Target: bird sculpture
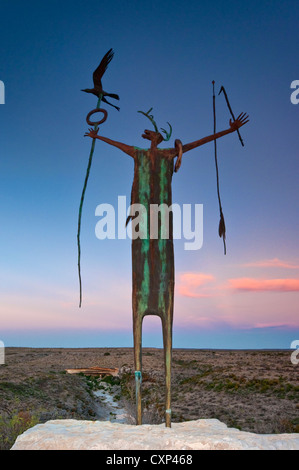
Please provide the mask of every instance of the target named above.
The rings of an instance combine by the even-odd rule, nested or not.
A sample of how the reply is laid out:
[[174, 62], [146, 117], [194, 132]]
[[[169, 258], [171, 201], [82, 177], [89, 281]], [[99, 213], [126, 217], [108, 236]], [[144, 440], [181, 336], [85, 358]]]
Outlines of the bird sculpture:
[[117, 94], [109, 93], [105, 92], [102, 87], [102, 78], [106, 70], [114, 55], [112, 47], [105, 55], [101, 61], [99, 65], [93, 74], [93, 78], [94, 88], [89, 89], [89, 88], [84, 89], [80, 90], [87, 93], [91, 93], [98, 97], [102, 96], [102, 101], [110, 105], [115, 108], [119, 111], [119, 107], [112, 104], [106, 100], [106, 96], [119, 100], [119, 96]]

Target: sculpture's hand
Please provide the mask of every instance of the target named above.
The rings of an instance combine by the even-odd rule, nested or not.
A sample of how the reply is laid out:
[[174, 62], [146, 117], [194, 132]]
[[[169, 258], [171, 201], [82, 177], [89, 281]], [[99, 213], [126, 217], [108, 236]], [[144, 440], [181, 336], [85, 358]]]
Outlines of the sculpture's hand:
[[246, 113], [241, 113], [237, 118], [235, 121], [230, 120], [229, 124], [230, 124], [231, 129], [235, 131], [236, 130], [238, 129], [248, 122], [249, 122], [248, 116], [249, 117]]
[[89, 128], [89, 132], [86, 132], [84, 136], [85, 137], [89, 136], [90, 137], [94, 139], [98, 136], [97, 135], [98, 130], [95, 131], [93, 128]]

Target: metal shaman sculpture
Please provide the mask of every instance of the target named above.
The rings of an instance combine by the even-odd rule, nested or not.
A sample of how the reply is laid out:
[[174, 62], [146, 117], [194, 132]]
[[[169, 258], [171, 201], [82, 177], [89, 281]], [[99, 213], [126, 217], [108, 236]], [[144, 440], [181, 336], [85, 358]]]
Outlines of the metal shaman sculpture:
[[[248, 116], [244, 113], [240, 114], [236, 120], [230, 122], [230, 128], [184, 145], [176, 139], [174, 148], [161, 149], [157, 146], [164, 140], [169, 140], [171, 133], [162, 130], [166, 135], [165, 139], [160, 133], [150, 111], [143, 113], [152, 122], [155, 130], [145, 130], [141, 137], [150, 141], [150, 148], [142, 149], [106, 138], [97, 134], [97, 130], [91, 129], [84, 135], [101, 141], [118, 148], [134, 159], [134, 176], [130, 203], [142, 205], [146, 210], [146, 216], [142, 229], [146, 229], [146, 237], [132, 238], [132, 267], [133, 289], [132, 296], [133, 318], [134, 352], [136, 395], [136, 425], [142, 424], [141, 390], [142, 376], [142, 326], [143, 318], [147, 315], [156, 315], [160, 317], [162, 322], [164, 353], [165, 377], [165, 427], [171, 427], [171, 373], [174, 278], [173, 221], [170, 212], [168, 238], [162, 237], [163, 227], [163, 220], [158, 224], [156, 237], [151, 238], [151, 208], [156, 205], [166, 204], [169, 208], [172, 203], [172, 180], [173, 172], [178, 170], [181, 163], [182, 154], [237, 130], [248, 122]], [[133, 213], [130, 218], [134, 224]], [[174, 159], [178, 157], [175, 165]]]

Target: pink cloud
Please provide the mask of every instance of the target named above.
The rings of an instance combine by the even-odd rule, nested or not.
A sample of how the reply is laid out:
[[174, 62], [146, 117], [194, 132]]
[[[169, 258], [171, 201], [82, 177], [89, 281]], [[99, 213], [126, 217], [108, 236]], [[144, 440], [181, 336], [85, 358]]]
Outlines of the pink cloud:
[[207, 297], [211, 296], [205, 290], [206, 285], [211, 282], [215, 280], [214, 276], [209, 274], [199, 273], [186, 272], [179, 275], [177, 283], [177, 290], [178, 294], [182, 296], [196, 298]]
[[228, 279], [228, 288], [233, 289], [239, 291], [266, 291], [289, 292], [299, 292], [299, 279], [265, 279], [243, 278], [237, 278], [235, 279]]
[[289, 269], [299, 269], [299, 265], [283, 261], [277, 258], [273, 258], [273, 259], [258, 261], [250, 263], [245, 264], [242, 266], [247, 267], [279, 267]]
[[269, 322], [271, 321], [263, 323], [259, 322], [255, 323], [250, 327], [257, 328], [283, 328], [291, 326], [284, 323], [280, 322]]

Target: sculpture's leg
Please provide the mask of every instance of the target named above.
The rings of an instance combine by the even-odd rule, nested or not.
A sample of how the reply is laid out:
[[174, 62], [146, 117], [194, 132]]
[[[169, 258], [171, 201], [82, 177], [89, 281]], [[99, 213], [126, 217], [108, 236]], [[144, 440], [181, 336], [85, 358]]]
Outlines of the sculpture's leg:
[[171, 427], [171, 366], [172, 344], [172, 315], [169, 313], [166, 318], [162, 318], [163, 334], [164, 355], [165, 371], [165, 423], [166, 427]]
[[142, 316], [137, 312], [133, 312], [133, 321], [134, 343], [134, 351], [135, 373], [136, 400], [136, 424], [141, 426], [142, 422], [142, 415], [141, 394], [142, 372]]

